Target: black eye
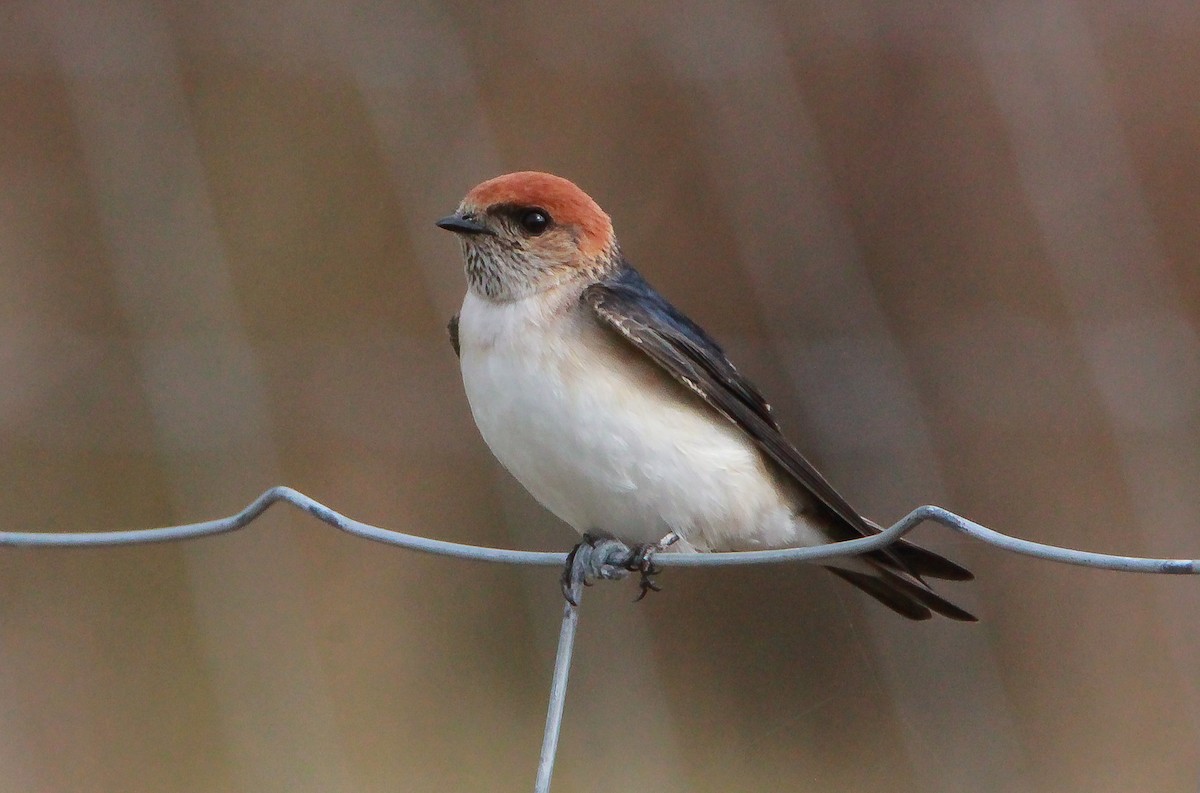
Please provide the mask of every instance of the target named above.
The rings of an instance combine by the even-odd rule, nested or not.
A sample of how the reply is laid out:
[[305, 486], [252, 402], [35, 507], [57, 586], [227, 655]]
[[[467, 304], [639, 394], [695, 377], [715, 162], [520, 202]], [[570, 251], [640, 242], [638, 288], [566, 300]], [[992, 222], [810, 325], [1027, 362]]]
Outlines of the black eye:
[[534, 236], [540, 235], [547, 230], [551, 223], [551, 219], [547, 213], [540, 209], [530, 209], [522, 214], [520, 218], [520, 224], [527, 233]]

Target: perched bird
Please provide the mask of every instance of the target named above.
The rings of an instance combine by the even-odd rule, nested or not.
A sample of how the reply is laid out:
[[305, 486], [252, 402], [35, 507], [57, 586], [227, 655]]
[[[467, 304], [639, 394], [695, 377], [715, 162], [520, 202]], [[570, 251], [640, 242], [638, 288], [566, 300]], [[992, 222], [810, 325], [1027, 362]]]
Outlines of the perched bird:
[[[463, 250], [468, 290], [450, 329], [474, 421], [495, 457], [541, 504], [587, 537], [610, 537], [632, 546], [652, 546], [667, 536], [679, 537], [681, 548], [697, 551], [750, 550], [814, 545], [875, 534], [881, 529], [858, 513], [782, 434], [767, 402], [704, 331], [654, 290], [621, 254], [609, 216], [573, 182], [544, 172], [517, 172], [483, 182], [469, 192], [454, 213], [436, 224], [456, 234]], [[924, 548], [901, 540], [883, 550], [829, 562], [826, 568], [908, 619], [928, 619], [932, 612], [970, 622], [976, 618], [932, 591], [922, 577], [969, 581], [971, 572]]]

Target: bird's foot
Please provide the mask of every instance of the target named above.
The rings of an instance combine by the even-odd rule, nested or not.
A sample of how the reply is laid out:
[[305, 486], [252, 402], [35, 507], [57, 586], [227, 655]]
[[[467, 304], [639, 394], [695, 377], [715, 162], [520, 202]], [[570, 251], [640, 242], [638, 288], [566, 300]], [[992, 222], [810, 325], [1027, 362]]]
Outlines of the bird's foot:
[[562, 590], [566, 600], [574, 606], [578, 605], [574, 594], [580, 586], [590, 586], [594, 579], [617, 580], [625, 577], [629, 571], [627, 566], [631, 555], [630, 549], [624, 544], [616, 540], [596, 537], [585, 533], [581, 542], [574, 547], [568, 555], [561, 579]]
[[634, 602], [638, 602], [645, 598], [650, 591], [661, 592], [663, 588], [652, 578], [661, 572], [661, 568], [653, 563], [653, 555], [679, 542], [681, 538], [676, 532], [672, 531], [655, 543], [638, 545], [633, 550], [626, 568], [630, 572], [637, 572], [640, 576], [639, 584], [640, 592]]
[[661, 543], [637, 545], [633, 548], [625, 569], [630, 572], [638, 573], [640, 577], [639, 582], [640, 592], [634, 602], [640, 602], [650, 591], [661, 592], [663, 588], [652, 578], [661, 572], [661, 568], [653, 563], [653, 554], [664, 547]]
[[582, 586], [590, 586], [594, 580], [620, 580], [630, 573], [637, 573], [640, 577], [639, 584], [640, 592], [635, 602], [641, 601], [651, 591], [663, 591], [653, 577], [661, 573], [661, 568], [653, 563], [653, 555], [664, 550], [681, 539], [674, 531], [655, 543], [641, 544], [630, 548], [618, 540], [584, 534], [581, 542], [574, 547], [568, 555], [561, 578], [562, 591], [566, 600], [574, 606], [578, 605], [574, 593]]

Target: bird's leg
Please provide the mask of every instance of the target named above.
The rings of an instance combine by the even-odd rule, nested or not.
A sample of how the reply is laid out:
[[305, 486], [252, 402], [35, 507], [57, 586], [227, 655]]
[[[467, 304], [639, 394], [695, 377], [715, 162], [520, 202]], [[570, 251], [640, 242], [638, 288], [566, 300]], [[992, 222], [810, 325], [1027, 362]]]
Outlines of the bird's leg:
[[616, 540], [598, 537], [586, 532], [579, 543], [568, 554], [561, 579], [562, 590], [566, 600], [573, 605], [577, 605], [572, 593], [576, 584], [590, 586], [593, 579], [615, 580], [626, 576], [631, 552], [627, 546]]
[[593, 542], [591, 535], [585, 533], [582, 537], [581, 542], [575, 545], [568, 554], [562, 573], [560, 582], [564, 598], [574, 606], [579, 606], [573, 597], [574, 585], [577, 581], [585, 585], [589, 585], [581, 565], [577, 565], [577, 560], [581, 548], [585, 545], [592, 546]]
[[630, 571], [639, 573], [640, 577], [639, 583], [640, 593], [634, 602], [639, 602], [651, 591], [659, 592], [663, 590], [652, 578], [662, 571], [652, 560], [653, 554], [661, 551], [678, 542], [680, 538], [676, 532], [672, 531], [656, 543], [638, 545], [634, 548], [626, 569]]
[[635, 602], [644, 598], [649, 591], [661, 591], [661, 587], [651, 578], [660, 572], [660, 568], [653, 564], [652, 556], [679, 541], [680, 537], [674, 531], [655, 543], [637, 545], [632, 550], [620, 541], [585, 533], [580, 542], [568, 554], [561, 578], [561, 585], [564, 598], [573, 605], [578, 605], [573, 596], [576, 585], [590, 586], [594, 579], [617, 580], [631, 572], [640, 574], [640, 593]]

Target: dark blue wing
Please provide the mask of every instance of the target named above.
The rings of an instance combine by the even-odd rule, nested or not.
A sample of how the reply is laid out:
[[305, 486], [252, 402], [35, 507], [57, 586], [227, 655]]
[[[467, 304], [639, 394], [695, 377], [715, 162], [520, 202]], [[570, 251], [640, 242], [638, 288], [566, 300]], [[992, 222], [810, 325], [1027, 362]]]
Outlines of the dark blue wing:
[[[640, 330], [639, 338], [647, 342], [650, 335], [656, 335], [680, 355], [671, 357], [675, 366], [688, 370], [695, 368], [720, 386], [726, 397], [735, 399], [769, 428], [777, 432], [779, 428], [764, 397], [752, 383], [738, 373], [721, 348], [705, 331], [672, 305], [631, 266], [627, 265], [585, 292], [584, 299], [600, 315], [637, 346], [643, 346], [618, 325], [623, 321], [631, 332], [635, 324]], [[673, 376], [680, 378], [675, 369], [667, 367]]]
[[459, 335], [459, 314], [454, 314], [447, 323], [447, 330], [450, 342], [456, 356], [461, 358], [461, 353]]
[[[879, 528], [859, 514], [782, 434], [768, 404], [757, 388], [738, 372], [715, 341], [649, 285], [632, 266], [626, 265], [583, 291], [581, 300], [591, 307], [597, 317], [662, 367], [665, 371], [746, 433], [769, 458], [817, 499], [831, 515], [842, 539], [878, 534]], [[920, 575], [959, 580], [970, 579], [970, 572], [932, 552], [901, 540], [879, 554], [904, 570]]]
[[859, 535], [874, 534], [864, 520], [782, 434], [760, 392], [736, 370], [719, 346], [698, 326], [670, 304], [628, 264], [607, 278], [585, 290], [582, 297], [598, 316], [660, 365], [670, 374], [748, 434], [762, 450]]

